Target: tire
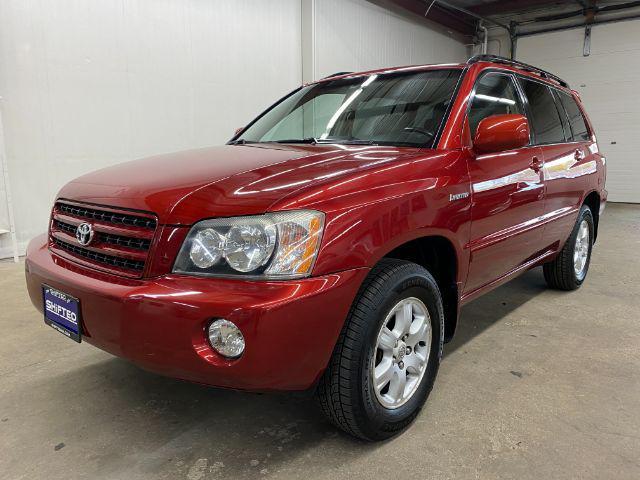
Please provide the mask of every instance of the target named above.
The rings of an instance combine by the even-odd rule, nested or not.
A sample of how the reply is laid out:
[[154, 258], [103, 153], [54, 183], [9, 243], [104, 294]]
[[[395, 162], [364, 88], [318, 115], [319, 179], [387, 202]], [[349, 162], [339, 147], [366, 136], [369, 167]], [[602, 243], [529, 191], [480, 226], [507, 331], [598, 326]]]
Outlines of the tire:
[[[589, 267], [593, 245], [594, 233], [595, 232], [593, 216], [588, 206], [583, 205], [580, 210], [576, 223], [568, 239], [563, 248], [554, 260], [543, 265], [543, 270], [545, 279], [549, 287], [556, 289], [568, 291], [575, 290], [579, 288], [585, 280]], [[577, 243], [583, 254], [582, 256], [583, 264], [579, 272], [575, 256]], [[585, 240], [581, 240], [585, 225], [589, 237]]]
[[[329, 421], [352, 436], [368, 441], [379, 441], [398, 434], [416, 418], [432, 389], [441, 360], [444, 335], [444, 318], [441, 294], [433, 277], [426, 269], [414, 263], [395, 259], [383, 259], [372, 270], [362, 285], [349, 313], [327, 368], [319, 382], [316, 394], [322, 411]], [[392, 378], [386, 387], [374, 386], [373, 374], [379, 371], [384, 372], [378, 378]], [[407, 383], [402, 387], [402, 370]], [[414, 327], [411, 331], [401, 328], [407, 325]], [[396, 332], [408, 331], [404, 336]], [[395, 353], [391, 356], [391, 345]], [[390, 330], [382, 330], [384, 325]]]

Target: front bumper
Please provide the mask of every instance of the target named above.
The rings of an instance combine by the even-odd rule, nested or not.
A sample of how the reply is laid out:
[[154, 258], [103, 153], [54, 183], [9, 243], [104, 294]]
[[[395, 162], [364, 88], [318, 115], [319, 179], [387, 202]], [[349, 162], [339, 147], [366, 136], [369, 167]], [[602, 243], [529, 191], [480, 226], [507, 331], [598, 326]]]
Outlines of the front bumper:
[[[283, 281], [257, 281], [202, 278], [178, 275], [167, 275], [151, 279], [131, 280], [90, 270], [53, 255], [48, 249], [47, 239], [44, 235], [33, 240], [29, 246], [25, 266], [28, 291], [34, 305], [42, 312], [42, 287], [44, 283], [80, 299], [83, 340], [114, 355], [126, 358], [143, 367], [161, 374], [214, 386], [260, 391], [277, 390], [302, 390], [312, 386], [325, 369], [352, 302], [368, 270], [354, 269], [320, 277]], [[245, 351], [239, 359], [229, 360], [216, 353], [207, 342], [205, 330], [211, 318], [225, 318], [234, 322], [242, 331], [246, 341]]]

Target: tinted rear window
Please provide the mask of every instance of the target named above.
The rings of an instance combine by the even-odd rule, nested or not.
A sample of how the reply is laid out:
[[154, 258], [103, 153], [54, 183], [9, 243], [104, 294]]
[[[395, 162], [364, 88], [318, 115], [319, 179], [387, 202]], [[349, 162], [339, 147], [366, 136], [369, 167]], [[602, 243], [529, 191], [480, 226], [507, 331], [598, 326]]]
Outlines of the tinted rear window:
[[529, 104], [531, 127], [535, 135], [536, 144], [546, 144], [561, 143], [566, 142], [561, 120], [554, 98], [549, 88], [542, 83], [521, 79], [524, 91], [528, 99]]
[[572, 140], [572, 133], [567, 114], [565, 110], [560, 101], [559, 96], [560, 92], [556, 89], [552, 89], [556, 105], [561, 118], [563, 129], [565, 134], [565, 138], [568, 142]]
[[559, 90], [558, 95], [563, 106], [568, 116], [574, 141], [586, 141], [590, 139], [589, 131], [581, 111], [573, 97]]

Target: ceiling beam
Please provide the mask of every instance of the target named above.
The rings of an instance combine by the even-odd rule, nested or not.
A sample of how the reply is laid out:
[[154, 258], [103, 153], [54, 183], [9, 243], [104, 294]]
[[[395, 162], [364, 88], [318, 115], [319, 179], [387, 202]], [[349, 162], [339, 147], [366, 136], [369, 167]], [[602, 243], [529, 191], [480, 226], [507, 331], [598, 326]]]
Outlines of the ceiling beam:
[[437, 0], [437, 5], [444, 7], [445, 11], [452, 10], [456, 12], [462, 13], [476, 19], [488, 22], [501, 27], [509, 31], [509, 26], [503, 23], [494, 20], [489, 18], [484, 17], [462, 7], [456, 5], [450, 2], [443, 0]]
[[466, 21], [456, 14], [438, 6], [437, 2], [432, 4], [431, 0], [427, 1], [421, 0], [390, 0], [391, 3], [426, 20], [437, 23], [448, 29], [467, 36], [473, 36], [475, 33], [475, 22], [472, 20]]
[[557, 5], [566, 5], [566, 2], [562, 2], [557, 0], [497, 0], [492, 2], [468, 7], [468, 10], [480, 15], [495, 15], [508, 13], [521, 12], [544, 6]]

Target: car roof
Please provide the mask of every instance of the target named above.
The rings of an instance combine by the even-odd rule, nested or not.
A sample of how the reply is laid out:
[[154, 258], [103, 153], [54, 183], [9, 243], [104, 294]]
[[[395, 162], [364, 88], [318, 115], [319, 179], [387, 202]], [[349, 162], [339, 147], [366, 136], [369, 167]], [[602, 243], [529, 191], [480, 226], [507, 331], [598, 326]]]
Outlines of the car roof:
[[462, 69], [466, 67], [467, 63], [453, 63], [449, 64], [431, 64], [413, 65], [390, 67], [364, 71], [354, 72], [341, 72], [327, 76], [321, 79], [307, 83], [310, 84], [315, 84], [345, 78], [354, 78], [362, 76], [368, 76], [376, 74], [401, 73], [443, 69]]
[[536, 67], [520, 62], [515, 61], [502, 57], [490, 55], [479, 55], [470, 58], [466, 63], [432, 64], [414, 65], [393, 67], [357, 72], [340, 72], [323, 78], [314, 82], [309, 82], [309, 84], [314, 84], [346, 78], [356, 78], [362, 76], [368, 76], [376, 74], [386, 74], [423, 71], [443, 69], [464, 69], [474, 65], [479, 65], [480, 70], [484, 70], [489, 68], [493, 68], [517, 73], [530, 78], [541, 81], [553, 87], [563, 90], [568, 93], [573, 93], [577, 95], [577, 92], [573, 91], [565, 81], [551, 73]]

